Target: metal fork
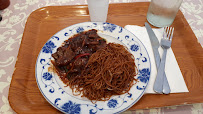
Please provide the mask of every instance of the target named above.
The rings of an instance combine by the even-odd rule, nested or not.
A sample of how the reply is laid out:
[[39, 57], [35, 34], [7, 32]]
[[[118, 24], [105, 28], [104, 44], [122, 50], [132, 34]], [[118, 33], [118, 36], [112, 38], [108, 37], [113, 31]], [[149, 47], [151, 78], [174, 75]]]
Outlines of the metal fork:
[[156, 80], [160, 85], [157, 89], [162, 91], [163, 89], [164, 78], [163, 74], [164, 76], [165, 65], [167, 50], [167, 49], [171, 47], [171, 44], [173, 36], [174, 28], [172, 27], [165, 27], [164, 29], [163, 38], [161, 40], [161, 46], [163, 49], [163, 53], [161, 61], [158, 69], [157, 76]]

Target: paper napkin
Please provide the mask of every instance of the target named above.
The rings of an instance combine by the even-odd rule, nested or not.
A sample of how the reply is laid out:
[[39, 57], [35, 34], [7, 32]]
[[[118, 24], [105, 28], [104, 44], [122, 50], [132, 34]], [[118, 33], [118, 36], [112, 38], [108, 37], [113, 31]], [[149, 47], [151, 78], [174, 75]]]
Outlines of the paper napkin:
[[[183, 77], [177, 62], [174, 54], [171, 48], [169, 48], [167, 52], [166, 62], [165, 67], [165, 71], [167, 79], [168, 79], [169, 85], [171, 89], [171, 93], [178, 93], [185, 92], [189, 92], [186, 85]], [[130, 31], [143, 43], [147, 50], [151, 61], [151, 76], [147, 87], [145, 93], [155, 93], [153, 89], [153, 87], [157, 73], [156, 64], [155, 66], [155, 61], [151, 44], [147, 31], [145, 27], [142, 27], [134, 25], [126, 25], [125, 28]], [[159, 41], [159, 43], [163, 35], [163, 29], [153, 29], [153, 30]], [[160, 46], [159, 48], [159, 52], [162, 58], [163, 50]]]

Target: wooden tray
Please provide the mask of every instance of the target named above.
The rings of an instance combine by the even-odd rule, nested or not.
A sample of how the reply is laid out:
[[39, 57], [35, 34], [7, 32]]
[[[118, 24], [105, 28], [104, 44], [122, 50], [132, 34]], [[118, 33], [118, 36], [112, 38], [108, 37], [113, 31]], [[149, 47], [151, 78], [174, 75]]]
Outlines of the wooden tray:
[[[35, 78], [35, 63], [38, 55], [42, 47], [51, 36], [62, 29], [71, 25], [82, 22], [90, 21], [88, 11], [86, 4], [81, 6], [52, 6], [41, 8], [33, 12], [29, 17], [26, 24], [15, 68], [16, 68], [13, 75], [9, 92], [9, 102], [14, 111], [18, 113], [60, 113], [47, 102], [42, 95], [39, 90]], [[203, 102], [203, 59], [203, 50], [198, 42], [195, 36], [187, 22], [182, 13], [179, 11], [175, 20], [172, 26], [176, 29], [173, 40], [172, 47], [183, 75], [188, 88], [190, 92], [188, 93], [182, 93], [166, 95], [145, 95], [140, 99], [141, 100], [129, 109], [131, 110], [138, 109], [142, 109], [156, 107], [161, 107], [165, 106], [186, 104]], [[146, 22], [146, 14], [148, 9], [149, 3], [126, 3], [124, 4], [110, 4], [109, 8], [109, 12], [107, 22], [113, 23], [119, 25], [123, 27], [128, 24], [144, 26], [144, 22]]]

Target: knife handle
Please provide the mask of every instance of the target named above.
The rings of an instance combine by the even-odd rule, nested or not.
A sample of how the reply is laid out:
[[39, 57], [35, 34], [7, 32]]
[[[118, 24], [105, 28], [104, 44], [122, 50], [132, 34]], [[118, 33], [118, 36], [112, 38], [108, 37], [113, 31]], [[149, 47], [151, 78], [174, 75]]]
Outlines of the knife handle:
[[156, 92], [161, 94], [163, 91], [164, 76], [165, 64], [166, 57], [167, 51], [165, 48], [164, 51], [162, 59], [158, 68], [157, 75], [154, 85], [154, 89], [153, 87], [154, 91], [156, 91]]

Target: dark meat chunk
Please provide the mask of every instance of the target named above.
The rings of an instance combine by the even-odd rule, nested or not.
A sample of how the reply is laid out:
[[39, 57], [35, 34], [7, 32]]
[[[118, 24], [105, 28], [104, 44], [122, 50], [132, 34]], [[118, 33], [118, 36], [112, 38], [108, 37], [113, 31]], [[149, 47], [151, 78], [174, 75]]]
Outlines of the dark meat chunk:
[[71, 49], [74, 51], [79, 47], [83, 46], [82, 45], [83, 40], [81, 40], [80, 36], [77, 36], [73, 39], [71, 39], [71, 44], [70, 42], [71, 46]]
[[63, 56], [64, 52], [66, 49], [65, 47], [59, 47], [57, 50], [57, 55], [60, 56], [58, 57]]
[[85, 53], [83, 49], [80, 47], [78, 47], [75, 52], [77, 55], [82, 54], [84, 54]]
[[63, 56], [63, 51], [66, 49], [64, 47], [61, 47], [57, 48], [57, 53], [56, 51], [53, 55], [52, 53], [52, 57], [56, 60], [59, 59], [60, 56]]
[[[87, 47], [88, 46], [86, 46], [81, 49], [85, 52], [83, 53], [86, 53], [92, 54], [92, 49]], [[83, 54], [82, 52], [81, 54]]]
[[94, 29], [92, 30], [87, 32], [86, 35], [89, 35], [87, 36], [91, 39], [99, 38], [99, 37], [96, 30]]
[[55, 60], [58, 59], [58, 55], [59, 54], [55, 53], [53, 54], [52, 55], [52, 56]]
[[68, 73], [78, 73], [79, 71], [79, 70], [75, 68], [73, 69]]
[[83, 40], [88, 38], [88, 36], [84, 34], [80, 36], [82, 37], [79, 39]]
[[93, 53], [97, 51], [97, 50], [106, 46], [107, 45], [105, 40], [95, 40], [97, 39], [93, 40], [95, 41], [89, 42], [88, 47], [89, 48], [91, 49]]
[[97, 30], [93, 29], [89, 31], [88, 30], [85, 34], [87, 35], [92, 34], [97, 34]]
[[89, 36], [89, 38], [98, 38], [99, 37], [97, 33], [91, 33], [87, 36]]
[[99, 49], [100, 49], [106, 46], [106, 41], [97, 34], [97, 30], [93, 29], [85, 32], [82, 32], [65, 41], [64, 42], [62, 46], [58, 48], [56, 52], [52, 54], [53, 59], [54, 57], [54, 61], [53, 63], [61, 79], [65, 82], [69, 81], [74, 78], [72, 77], [80, 76], [81, 74], [81, 73], [88, 62], [90, 56]]
[[62, 47], [68, 48], [70, 46], [71, 40], [67, 40], [65, 41], [64, 42], [64, 46]]
[[87, 65], [88, 59], [89, 58], [79, 58], [75, 60], [74, 63], [74, 67], [77, 67], [75, 68], [80, 67], [85, 67], [86, 63]]
[[99, 41], [100, 45], [97, 45], [97, 49], [99, 49], [104, 47], [108, 44], [106, 44], [106, 40], [102, 40], [104, 39], [100, 40]]
[[70, 39], [70, 43], [69, 43], [71, 47], [71, 48], [74, 52], [78, 47], [83, 47], [85, 44], [85, 40], [88, 38], [86, 34], [85, 36], [84, 34], [80, 36], [79, 35], [75, 36], [75, 38]]
[[98, 45], [99, 43], [99, 41], [93, 41], [88, 44]]
[[88, 61], [88, 58], [79, 58], [74, 61], [74, 66], [72, 70], [71, 69], [70, 73], [79, 73], [79, 75], [84, 68]]
[[53, 57], [57, 58], [55, 57], [57, 54], [58, 58], [54, 60], [56, 61], [55, 62], [57, 66], [62, 66], [66, 65], [75, 57], [75, 53], [69, 48], [65, 49], [66, 48], [58, 48], [57, 52], [52, 55], [52, 57]]

